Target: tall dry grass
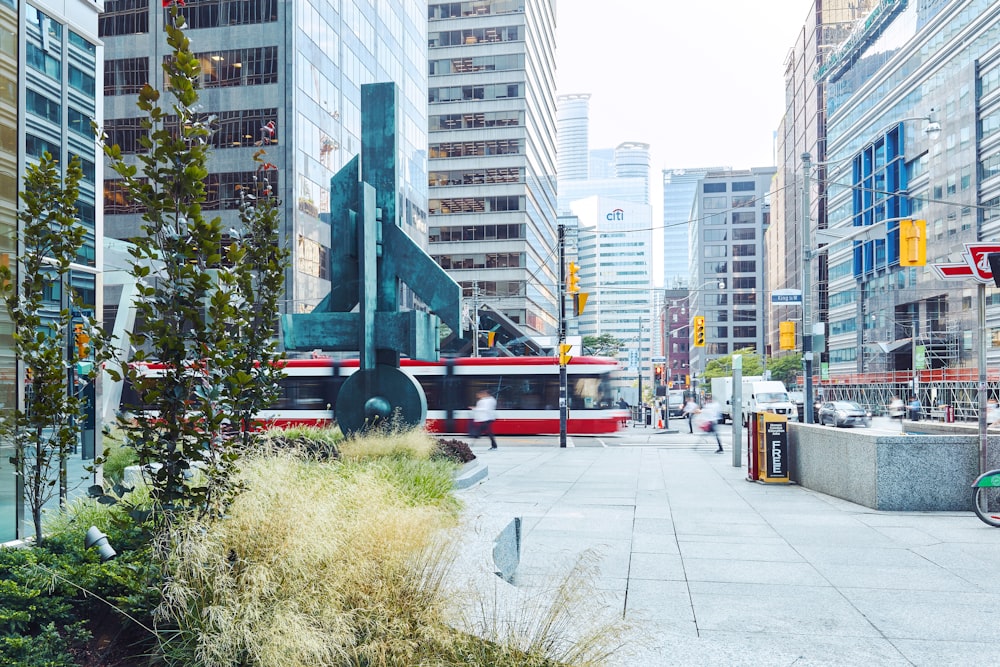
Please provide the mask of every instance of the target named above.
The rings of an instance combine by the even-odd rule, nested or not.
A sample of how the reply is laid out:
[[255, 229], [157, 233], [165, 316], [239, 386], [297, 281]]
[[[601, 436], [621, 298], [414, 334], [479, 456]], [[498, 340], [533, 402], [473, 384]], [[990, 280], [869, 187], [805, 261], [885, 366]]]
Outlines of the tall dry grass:
[[243, 470], [246, 491], [237, 498], [226, 519], [208, 525], [190, 524], [176, 530], [169, 545], [168, 568], [172, 576], [164, 591], [161, 623], [176, 630], [164, 649], [175, 664], [288, 666], [298, 665], [405, 664], [418, 660], [422, 646], [437, 643], [442, 632], [440, 584], [450, 563], [443, 537], [455, 522], [455, 513], [441, 504], [418, 504], [386, 478], [381, 468], [319, 462], [291, 451], [250, 458]]

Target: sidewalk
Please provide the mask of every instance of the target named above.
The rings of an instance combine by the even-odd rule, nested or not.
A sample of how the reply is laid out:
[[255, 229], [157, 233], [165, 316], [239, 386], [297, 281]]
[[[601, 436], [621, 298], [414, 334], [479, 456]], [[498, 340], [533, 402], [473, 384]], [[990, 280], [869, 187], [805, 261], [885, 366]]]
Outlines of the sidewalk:
[[499, 452], [474, 451], [490, 470], [486, 481], [460, 492], [468, 517], [483, 518], [473, 532], [488, 532], [517, 516], [522, 517], [522, 554], [514, 585], [524, 590], [549, 587], [562, 578], [580, 555], [595, 549], [601, 557], [596, 587], [604, 594], [607, 612], [631, 622], [633, 653], [616, 656], [615, 665], [963, 665], [996, 661], [1000, 616], [1000, 597], [995, 592], [1000, 575], [1000, 531], [982, 524], [972, 513], [881, 513], [793, 485], [762, 485], [745, 481], [745, 468], [733, 468], [729, 443], [724, 454], [714, 454], [715, 442], [685, 433], [665, 435], [640, 427], [600, 441], [601, 446], [551, 447], [500, 444]]

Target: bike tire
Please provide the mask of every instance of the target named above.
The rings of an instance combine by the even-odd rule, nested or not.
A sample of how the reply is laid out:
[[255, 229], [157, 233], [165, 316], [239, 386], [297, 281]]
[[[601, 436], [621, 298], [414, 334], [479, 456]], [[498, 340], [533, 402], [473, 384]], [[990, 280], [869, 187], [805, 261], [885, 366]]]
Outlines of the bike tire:
[[[974, 489], [973, 507], [975, 512], [979, 519], [988, 525], [995, 527], [1000, 527], [1000, 502], [996, 499], [1000, 498], [1000, 494], [996, 487], [978, 487]], [[992, 499], [995, 508], [992, 512], [989, 507], [989, 503]]]

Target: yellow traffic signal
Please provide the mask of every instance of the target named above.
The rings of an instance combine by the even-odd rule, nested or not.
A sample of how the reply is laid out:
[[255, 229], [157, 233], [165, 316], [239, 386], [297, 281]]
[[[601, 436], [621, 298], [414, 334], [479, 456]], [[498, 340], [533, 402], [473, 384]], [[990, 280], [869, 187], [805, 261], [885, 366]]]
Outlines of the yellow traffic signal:
[[794, 350], [795, 348], [796, 335], [795, 330], [795, 323], [791, 321], [783, 321], [779, 323], [779, 333], [780, 335], [779, 346], [781, 350]]
[[568, 272], [566, 290], [569, 293], [574, 294], [579, 292], [579, 279], [578, 272], [580, 267], [571, 261], [568, 266]]
[[574, 316], [580, 316], [584, 310], [589, 294], [587, 293], [580, 292], [573, 295], [574, 312]]
[[705, 347], [705, 316], [695, 316], [693, 319], [693, 345], [696, 347]]
[[568, 364], [572, 358], [569, 353], [573, 345], [563, 343], [559, 345], [559, 362], [561, 366], [569, 365]]
[[89, 356], [89, 346], [90, 338], [84, 329], [83, 324], [74, 324], [74, 344], [77, 349], [78, 358], [81, 359], [85, 358]]
[[487, 344], [489, 348], [493, 347], [495, 343], [496, 331], [488, 331], [487, 334]]
[[900, 221], [899, 228], [899, 265], [905, 267], [926, 266], [926, 220], [917, 220], [905, 219]]

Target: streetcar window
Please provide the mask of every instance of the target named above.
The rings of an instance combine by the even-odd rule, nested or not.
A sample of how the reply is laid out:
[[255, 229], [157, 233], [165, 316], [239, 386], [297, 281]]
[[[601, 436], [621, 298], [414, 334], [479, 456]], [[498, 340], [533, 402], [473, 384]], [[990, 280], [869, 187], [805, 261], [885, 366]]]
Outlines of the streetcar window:
[[333, 378], [297, 377], [284, 377], [281, 382], [281, 393], [274, 406], [275, 409], [323, 410], [334, 404], [336, 391], [334, 387]]
[[442, 401], [442, 387], [444, 380], [442, 376], [421, 375], [416, 376], [424, 392], [428, 410], [443, 410], [447, 408]]
[[610, 377], [606, 374], [589, 376], [575, 376], [571, 378], [568, 389], [571, 409], [605, 409], [612, 407]]

